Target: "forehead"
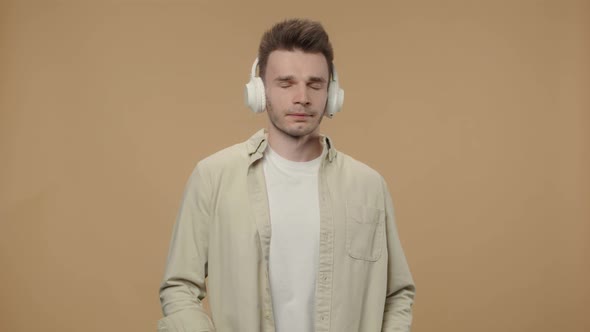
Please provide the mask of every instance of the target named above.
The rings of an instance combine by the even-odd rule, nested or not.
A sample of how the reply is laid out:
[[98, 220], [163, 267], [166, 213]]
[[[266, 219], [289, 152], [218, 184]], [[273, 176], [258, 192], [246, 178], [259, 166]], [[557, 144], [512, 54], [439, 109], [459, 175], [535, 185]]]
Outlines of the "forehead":
[[269, 54], [266, 67], [265, 78], [271, 80], [279, 76], [292, 76], [299, 79], [306, 79], [310, 77], [321, 77], [328, 80], [329, 72], [327, 60], [322, 53], [306, 53], [300, 50], [295, 50], [291, 51], [285, 50], [275, 50]]

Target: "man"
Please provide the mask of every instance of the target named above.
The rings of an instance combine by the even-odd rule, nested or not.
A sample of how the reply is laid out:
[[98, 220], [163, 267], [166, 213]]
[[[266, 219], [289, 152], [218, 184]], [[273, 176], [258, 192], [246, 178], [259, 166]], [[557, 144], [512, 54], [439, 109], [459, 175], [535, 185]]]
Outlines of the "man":
[[[248, 105], [256, 111], [267, 110], [269, 122], [268, 129], [260, 131], [245, 142], [225, 149], [199, 162], [189, 179], [173, 234], [166, 270], [160, 293], [164, 316], [159, 323], [159, 331], [336, 331], [410, 331], [415, 287], [396, 231], [391, 200], [384, 180], [377, 172], [337, 150], [329, 138], [320, 134], [320, 124], [324, 115], [331, 115], [339, 109], [342, 99], [333, 64], [333, 51], [327, 35], [320, 23], [295, 19], [278, 23], [263, 35], [259, 50], [259, 79], [253, 71], [247, 90]], [[206, 294], [205, 277], [211, 315], [200, 304]]]

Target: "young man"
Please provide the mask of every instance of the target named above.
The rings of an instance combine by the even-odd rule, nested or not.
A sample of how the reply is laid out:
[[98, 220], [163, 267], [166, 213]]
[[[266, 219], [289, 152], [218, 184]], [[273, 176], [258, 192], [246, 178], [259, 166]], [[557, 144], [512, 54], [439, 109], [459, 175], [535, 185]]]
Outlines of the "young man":
[[[259, 78], [254, 74], [246, 92], [249, 105], [256, 111], [266, 110], [269, 118], [268, 129], [259, 131], [245, 142], [223, 150], [199, 162], [188, 181], [173, 235], [160, 297], [165, 317], [159, 321], [159, 331], [292, 331], [296, 332], [327, 331], [410, 331], [415, 287], [396, 230], [391, 199], [384, 180], [377, 172], [337, 150], [329, 138], [320, 134], [320, 124], [324, 115], [332, 116], [340, 107], [341, 99], [333, 64], [333, 52], [327, 34], [319, 23], [306, 20], [287, 20], [276, 25], [264, 34], [259, 49]], [[206, 293], [205, 280], [207, 276], [211, 316], [202, 309], [201, 302]]]

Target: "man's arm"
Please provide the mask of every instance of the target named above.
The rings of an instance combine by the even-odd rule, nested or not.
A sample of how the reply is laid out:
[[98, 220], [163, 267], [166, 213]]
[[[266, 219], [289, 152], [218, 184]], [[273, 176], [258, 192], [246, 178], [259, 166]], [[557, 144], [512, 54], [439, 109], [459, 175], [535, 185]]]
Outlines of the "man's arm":
[[208, 178], [202, 174], [201, 166], [197, 165], [187, 183], [171, 241], [164, 278], [160, 288], [160, 297], [162, 309], [164, 316], [158, 323], [158, 332], [214, 331], [213, 324], [201, 305], [201, 301], [206, 295], [205, 283], [209, 241], [209, 207], [211, 187]]
[[400, 242], [394, 217], [392, 200], [384, 180], [383, 185], [386, 202], [386, 229], [388, 256], [389, 260], [388, 265], [388, 276], [386, 300], [383, 319], [382, 331], [410, 332], [412, 319], [412, 306], [414, 301], [415, 291], [415, 286]]

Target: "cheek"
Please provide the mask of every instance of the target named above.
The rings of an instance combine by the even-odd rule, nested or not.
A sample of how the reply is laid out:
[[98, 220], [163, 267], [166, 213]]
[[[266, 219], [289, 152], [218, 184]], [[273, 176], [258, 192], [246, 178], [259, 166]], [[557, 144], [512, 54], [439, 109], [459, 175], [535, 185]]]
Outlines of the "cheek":
[[314, 100], [317, 105], [325, 105], [327, 101], [327, 97], [328, 97], [327, 91], [320, 91], [322, 92], [318, 92], [315, 96], [314, 94]]
[[267, 101], [271, 103], [273, 105], [278, 105], [276, 106], [283, 104], [287, 98], [286, 93], [282, 90], [273, 89], [269, 89], [265, 91]]

